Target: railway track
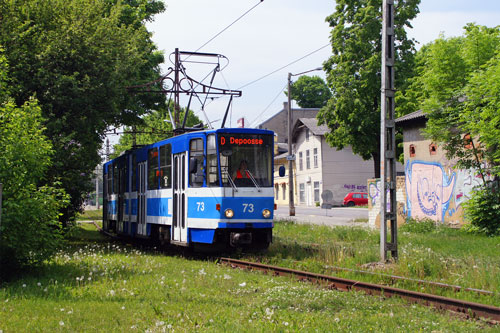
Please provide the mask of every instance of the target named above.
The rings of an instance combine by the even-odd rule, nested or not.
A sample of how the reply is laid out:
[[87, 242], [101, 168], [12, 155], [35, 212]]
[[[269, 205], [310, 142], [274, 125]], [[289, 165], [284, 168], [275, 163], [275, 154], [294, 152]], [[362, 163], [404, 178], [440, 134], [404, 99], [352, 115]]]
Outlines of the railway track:
[[489, 323], [496, 324], [500, 324], [500, 308], [498, 307], [461, 300], [407, 290], [381, 285], [346, 279], [319, 274], [301, 271], [258, 263], [239, 260], [228, 258], [220, 258], [220, 262], [234, 268], [238, 268], [261, 271], [275, 275], [282, 276], [294, 276], [299, 280], [313, 282], [327, 285], [330, 288], [345, 291], [355, 290], [362, 291], [370, 295], [380, 295], [384, 297], [389, 297], [398, 296], [411, 302], [433, 307], [439, 309], [451, 311], [467, 318], [485, 318]]

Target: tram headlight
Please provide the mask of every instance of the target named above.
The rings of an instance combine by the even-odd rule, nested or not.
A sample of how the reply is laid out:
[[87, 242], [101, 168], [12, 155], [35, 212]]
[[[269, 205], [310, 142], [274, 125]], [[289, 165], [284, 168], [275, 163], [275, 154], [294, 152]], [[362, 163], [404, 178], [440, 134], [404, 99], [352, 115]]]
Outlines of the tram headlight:
[[266, 218], [270, 218], [271, 214], [271, 211], [268, 209], [264, 209], [262, 212], [263, 217]]
[[231, 209], [229, 208], [225, 210], [225, 214], [226, 218], [232, 218], [234, 215], [234, 211]]

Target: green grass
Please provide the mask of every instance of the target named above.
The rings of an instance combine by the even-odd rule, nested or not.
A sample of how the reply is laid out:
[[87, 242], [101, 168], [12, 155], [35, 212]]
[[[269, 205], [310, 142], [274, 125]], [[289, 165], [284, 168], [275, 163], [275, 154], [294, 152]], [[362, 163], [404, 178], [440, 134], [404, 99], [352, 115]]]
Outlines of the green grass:
[[[0, 286], [0, 329], [4, 332], [44, 332], [49, 331], [90, 332], [160, 332], [165, 331], [188, 332], [195, 331], [206, 332], [237, 331], [260, 332], [274, 331], [283, 332], [377, 331], [384, 332], [419, 331], [468, 332], [480, 329], [495, 330], [481, 322], [460, 320], [427, 308], [410, 304], [398, 299], [385, 300], [355, 292], [341, 292], [294, 281], [288, 278], [268, 276], [263, 274], [231, 269], [208, 260], [185, 259], [179, 256], [169, 256], [118, 243], [110, 243], [85, 223], [69, 246], [42, 267]], [[277, 228], [278, 234], [293, 232], [293, 225], [282, 225]], [[361, 237], [346, 232], [341, 238], [355, 240]], [[329, 240], [326, 236], [321, 242]]]
[[102, 209], [98, 209], [100, 210], [85, 210], [82, 215], [81, 213], [77, 218], [77, 220], [89, 220], [102, 221]]
[[352, 222], [359, 223], [365, 223], [369, 222], [368, 218], [355, 218], [357, 219], [353, 219]]
[[[279, 221], [275, 223], [274, 242], [267, 253], [259, 256], [245, 256], [250, 259], [288, 267], [377, 283], [392, 283], [383, 274], [396, 275], [416, 279], [433, 281], [496, 292], [496, 296], [486, 296], [468, 292], [459, 293], [428, 287], [408, 282], [397, 282], [395, 286], [488, 304], [500, 306], [500, 237], [495, 238], [468, 234], [456, 229], [437, 227], [430, 230], [421, 230], [409, 232], [402, 228], [398, 234], [399, 244], [399, 260], [385, 265], [373, 265], [379, 261], [379, 232], [362, 228], [315, 226], [304, 224], [298, 224], [288, 221]], [[381, 274], [369, 275], [343, 271], [337, 271], [336, 266], [358, 270], [369, 270]]]

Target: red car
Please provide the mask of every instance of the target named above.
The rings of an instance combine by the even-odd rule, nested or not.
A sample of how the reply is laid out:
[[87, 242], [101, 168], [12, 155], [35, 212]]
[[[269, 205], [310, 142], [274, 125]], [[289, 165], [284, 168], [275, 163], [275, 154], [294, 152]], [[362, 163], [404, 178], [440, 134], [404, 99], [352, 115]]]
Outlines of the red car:
[[349, 207], [363, 205], [367, 205], [368, 203], [368, 195], [367, 193], [359, 192], [352, 192], [347, 194], [344, 198], [343, 202], [343, 206], [347, 206]]

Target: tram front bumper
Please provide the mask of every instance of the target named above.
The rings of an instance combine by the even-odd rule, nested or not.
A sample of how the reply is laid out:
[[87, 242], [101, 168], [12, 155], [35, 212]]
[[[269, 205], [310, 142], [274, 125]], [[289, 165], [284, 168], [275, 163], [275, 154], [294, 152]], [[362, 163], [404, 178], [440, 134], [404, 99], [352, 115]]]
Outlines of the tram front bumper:
[[244, 245], [251, 244], [252, 242], [252, 233], [250, 232], [231, 232], [230, 235], [230, 245], [234, 247], [240, 245]]

